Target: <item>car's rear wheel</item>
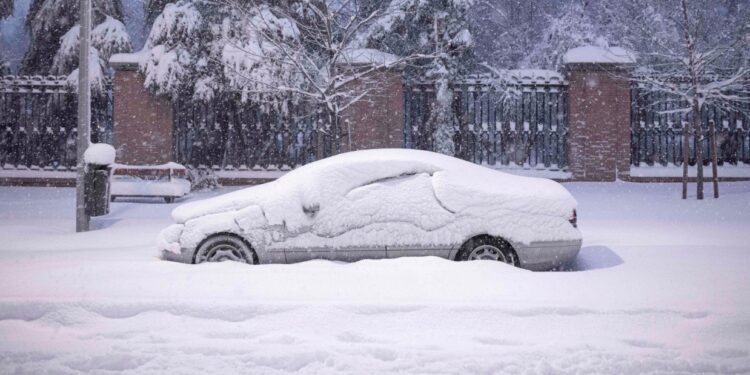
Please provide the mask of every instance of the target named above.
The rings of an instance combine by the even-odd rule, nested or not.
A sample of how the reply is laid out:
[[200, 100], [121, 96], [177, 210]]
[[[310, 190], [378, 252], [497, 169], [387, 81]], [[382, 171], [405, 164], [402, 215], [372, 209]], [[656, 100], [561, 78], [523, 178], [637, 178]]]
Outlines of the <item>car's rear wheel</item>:
[[481, 236], [470, 239], [463, 245], [456, 258], [456, 260], [464, 261], [485, 260], [497, 261], [509, 264], [514, 266], [518, 266], [518, 259], [516, 254], [512, 247], [508, 242], [501, 239], [488, 236]]
[[256, 259], [255, 254], [251, 247], [243, 240], [237, 236], [228, 234], [219, 234], [211, 237], [207, 239], [199, 246], [195, 256], [195, 263], [213, 262], [234, 261], [243, 263], [254, 264]]

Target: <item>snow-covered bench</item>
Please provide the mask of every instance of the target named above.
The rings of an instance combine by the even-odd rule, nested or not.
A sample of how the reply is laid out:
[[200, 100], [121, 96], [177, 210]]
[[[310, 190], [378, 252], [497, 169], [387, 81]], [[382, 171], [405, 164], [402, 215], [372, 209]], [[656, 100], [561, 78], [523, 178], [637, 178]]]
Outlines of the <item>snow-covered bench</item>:
[[187, 169], [179, 164], [171, 162], [162, 165], [146, 166], [115, 164], [111, 165], [110, 186], [110, 195], [112, 201], [120, 197], [161, 197], [168, 203], [172, 203], [175, 199], [189, 194], [191, 185], [187, 177]]

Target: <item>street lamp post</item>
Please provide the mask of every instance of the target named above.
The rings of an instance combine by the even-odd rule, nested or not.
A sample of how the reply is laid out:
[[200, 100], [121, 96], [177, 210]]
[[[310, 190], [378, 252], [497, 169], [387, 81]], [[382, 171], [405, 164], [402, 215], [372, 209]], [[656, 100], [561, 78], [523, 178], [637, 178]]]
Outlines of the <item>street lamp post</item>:
[[85, 207], [85, 167], [84, 152], [89, 147], [90, 141], [90, 122], [91, 116], [90, 105], [89, 62], [90, 37], [91, 23], [91, 0], [80, 0], [79, 66], [78, 95], [78, 112], [77, 165], [76, 188], [76, 232], [84, 232], [89, 230], [89, 217], [86, 212]]

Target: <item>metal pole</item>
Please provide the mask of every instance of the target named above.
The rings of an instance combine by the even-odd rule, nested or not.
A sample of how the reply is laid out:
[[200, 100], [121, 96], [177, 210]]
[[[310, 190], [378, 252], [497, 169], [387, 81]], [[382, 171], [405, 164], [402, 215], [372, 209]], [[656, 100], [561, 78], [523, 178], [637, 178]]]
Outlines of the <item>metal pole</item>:
[[79, 232], [89, 231], [89, 217], [86, 213], [84, 204], [85, 198], [85, 169], [84, 152], [89, 147], [90, 139], [90, 101], [91, 97], [89, 79], [89, 56], [90, 40], [91, 18], [91, 0], [80, 0], [79, 69], [78, 102], [78, 119], [77, 160], [76, 195], [76, 231]]

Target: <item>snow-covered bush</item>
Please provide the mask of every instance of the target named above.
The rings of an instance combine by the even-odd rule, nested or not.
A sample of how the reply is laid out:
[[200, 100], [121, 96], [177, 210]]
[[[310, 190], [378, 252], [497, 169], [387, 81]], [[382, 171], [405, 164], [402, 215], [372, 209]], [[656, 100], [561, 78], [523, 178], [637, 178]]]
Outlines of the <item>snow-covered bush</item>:
[[188, 168], [188, 179], [191, 185], [191, 191], [203, 191], [212, 190], [221, 187], [219, 183], [218, 178], [212, 169], [208, 168]]

